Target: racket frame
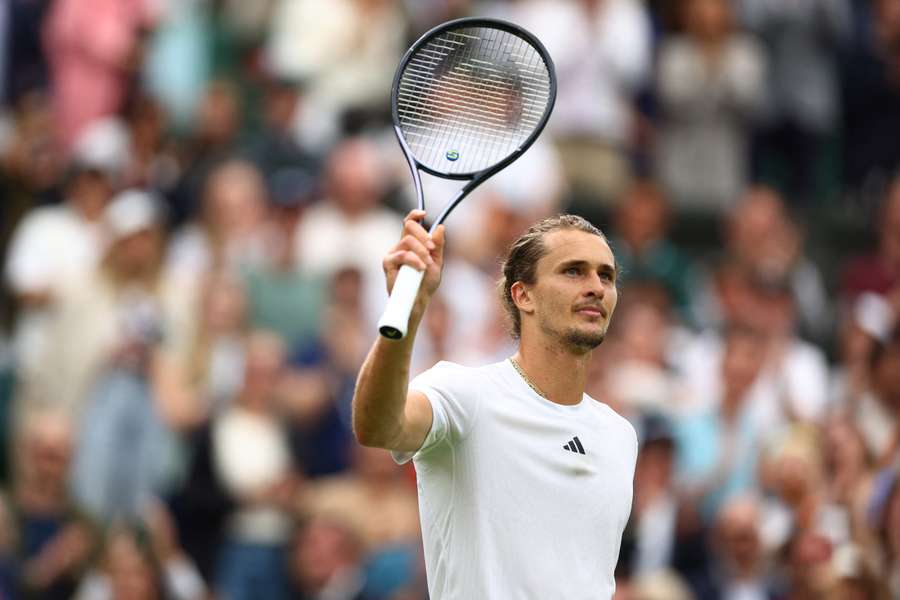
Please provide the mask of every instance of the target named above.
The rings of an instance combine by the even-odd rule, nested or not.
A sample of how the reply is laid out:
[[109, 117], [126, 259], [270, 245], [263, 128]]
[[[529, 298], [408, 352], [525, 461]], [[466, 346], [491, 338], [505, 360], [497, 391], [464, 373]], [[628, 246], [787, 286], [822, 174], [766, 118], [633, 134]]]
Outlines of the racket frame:
[[[552, 112], [556, 100], [557, 86], [554, 64], [546, 48], [535, 36], [518, 26], [504, 20], [480, 17], [467, 17], [449, 21], [436, 26], [421, 36], [407, 51], [401, 59], [394, 77], [391, 94], [391, 111], [394, 130], [413, 178], [418, 210], [425, 210], [424, 195], [420, 172], [425, 172], [440, 178], [467, 182], [445, 206], [431, 225], [428, 233], [433, 233], [465, 197], [486, 180], [519, 158], [534, 142], [543, 130]], [[400, 82], [409, 62], [426, 43], [447, 31], [471, 27], [482, 27], [498, 29], [522, 38], [536, 50], [546, 66], [548, 73], [549, 94], [544, 113], [528, 137], [506, 157], [495, 164], [479, 171], [451, 174], [432, 169], [416, 159], [403, 134], [398, 111]], [[406, 337], [409, 319], [424, 273], [405, 265], [399, 271], [384, 314], [378, 324], [380, 334], [389, 339], [397, 340]]]
[[[425, 211], [423, 187], [421, 181], [420, 170], [443, 179], [469, 181], [445, 207], [433, 222], [430, 230], [431, 234], [444, 221], [452, 210], [473, 190], [486, 180], [519, 158], [534, 142], [543, 130], [552, 112], [556, 100], [557, 88], [554, 64], [546, 48], [533, 34], [514, 24], [500, 19], [481, 17], [466, 17], [445, 22], [433, 28], [424, 34], [409, 48], [400, 61], [393, 80], [391, 96], [391, 111], [394, 130], [413, 177], [418, 209]], [[543, 114], [531, 134], [514, 150], [506, 157], [497, 163], [483, 170], [465, 173], [445, 173], [432, 168], [417, 160], [405, 139], [401, 127], [398, 107], [400, 82], [409, 62], [421, 48], [434, 38], [448, 31], [471, 27], [484, 27], [502, 30], [521, 38], [535, 48], [548, 69], [549, 93], [546, 107]]]

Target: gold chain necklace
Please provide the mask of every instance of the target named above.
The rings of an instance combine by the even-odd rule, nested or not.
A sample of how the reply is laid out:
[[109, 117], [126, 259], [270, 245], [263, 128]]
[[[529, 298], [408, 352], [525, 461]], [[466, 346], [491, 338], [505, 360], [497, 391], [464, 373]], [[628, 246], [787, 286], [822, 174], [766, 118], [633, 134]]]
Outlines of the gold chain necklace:
[[545, 399], [549, 399], [530, 379], [525, 373], [521, 367], [518, 363], [512, 356], [508, 359], [514, 368], [527, 385], [537, 394]]

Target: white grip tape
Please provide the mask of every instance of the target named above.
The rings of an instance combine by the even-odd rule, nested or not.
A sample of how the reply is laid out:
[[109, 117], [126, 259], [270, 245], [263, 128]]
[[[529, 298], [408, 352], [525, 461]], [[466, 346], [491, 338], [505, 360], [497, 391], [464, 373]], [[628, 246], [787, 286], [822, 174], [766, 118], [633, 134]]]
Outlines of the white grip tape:
[[396, 279], [384, 313], [378, 323], [378, 329], [382, 336], [392, 339], [401, 339], [405, 337], [408, 329], [409, 319], [424, 273], [424, 272], [404, 264], [400, 269]]

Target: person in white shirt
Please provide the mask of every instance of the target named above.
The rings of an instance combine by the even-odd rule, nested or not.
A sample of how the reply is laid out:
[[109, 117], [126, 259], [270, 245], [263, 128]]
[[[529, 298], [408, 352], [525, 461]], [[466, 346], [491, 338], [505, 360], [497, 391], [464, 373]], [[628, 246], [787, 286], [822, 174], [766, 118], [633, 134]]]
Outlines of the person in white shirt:
[[113, 193], [113, 176], [110, 170], [92, 160], [78, 159], [71, 166], [66, 185], [66, 197], [61, 205], [35, 207], [27, 213], [14, 231], [3, 267], [5, 281], [18, 306], [14, 337], [14, 349], [21, 379], [29, 381], [35, 377], [43, 355], [51, 342], [48, 329], [54, 305], [59, 301], [67, 285], [92, 270], [98, 263], [103, 252], [104, 242], [101, 223], [103, 212]]
[[425, 212], [413, 210], [405, 220], [403, 237], [382, 262], [390, 289], [402, 264], [426, 271], [409, 325], [409, 334], [402, 340], [377, 339], [361, 370], [353, 403], [353, 429], [361, 444], [391, 449], [399, 463], [412, 458], [416, 467], [429, 594], [433, 600], [468, 599], [610, 599], [616, 590], [614, 576], [623, 530], [630, 513], [638, 439], [632, 426], [609, 407], [584, 393], [588, 365], [593, 349], [603, 341], [618, 298], [616, 261], [602, 233], [582, 218], [569, 215], [548, 218], [535, 225], [513, 243], [503, 268], [503, 302], [520, 345], [514, 356], [502, 362], [473, 369], [442, 361], [409, 383], [409, 365], [415, 334], [427, 306], [440, 281], [444, 246], [443, 227], [430, 237], [420, 225]]

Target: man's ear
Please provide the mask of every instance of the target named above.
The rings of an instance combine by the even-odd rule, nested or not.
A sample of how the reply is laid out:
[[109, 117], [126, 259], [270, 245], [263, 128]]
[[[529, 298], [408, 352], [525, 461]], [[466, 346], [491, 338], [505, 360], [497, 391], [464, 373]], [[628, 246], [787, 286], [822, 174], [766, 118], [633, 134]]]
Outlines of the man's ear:
[[516, 306], [521, 312], [530, 314], [534, 312], [532, 292], [527, 285], [520, 281], [516, 281], [510, 288], [510, 293], [513, 301]]

